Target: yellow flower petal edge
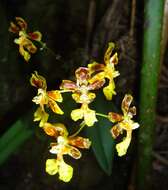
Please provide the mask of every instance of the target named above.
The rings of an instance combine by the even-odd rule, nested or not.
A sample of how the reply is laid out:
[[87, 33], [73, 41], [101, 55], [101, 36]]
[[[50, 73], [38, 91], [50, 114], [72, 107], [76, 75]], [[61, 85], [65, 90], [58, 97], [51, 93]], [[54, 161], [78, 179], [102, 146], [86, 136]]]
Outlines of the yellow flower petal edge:
[[130, 144], [131, 140], [131, 138], [126, 137], [124, 140], [116, 145], [116, 149], [118, 153], [118, 157], [119, 155], [120, 157], [125, 155], [127, 152], [127, 150]]
[[76, 121], [83, 118], [83, 110], [81, 109], [74, 109], [76, 110], [72, 110], [71, 115], [72, 120]]
[[46, 162], [46, 169], [45, 169], [48, 174], [50, 175], [54, 175], [58, 173], [59, 175], [59, 179], [65, 182], [69, 182], [71, 179], [73, 175], [73, 168], [69, 165], [65, 163], [63, 159], [59, 160], [53, 159], [47, 159]]
[[73, 175], [73, 168], [69, 165], [67, 164], [62, 160], [59, 166], [59, 179], [65, 182], [69, 182], [71, 179]]
[[113, 95], [116, 95], [116, 93], [114, 89], [115, 89], [115, 85], [114, 81], [111, 81], [108, 86], [107, 86], [103, 88], [103, 92], [107, 100], [112, 100]]
[[55, 159], [47, 159], [46, 162], [46, 169], [45, 167], [46, 172], [50, 175], [55, 175], [58, 171], [58, 161]]

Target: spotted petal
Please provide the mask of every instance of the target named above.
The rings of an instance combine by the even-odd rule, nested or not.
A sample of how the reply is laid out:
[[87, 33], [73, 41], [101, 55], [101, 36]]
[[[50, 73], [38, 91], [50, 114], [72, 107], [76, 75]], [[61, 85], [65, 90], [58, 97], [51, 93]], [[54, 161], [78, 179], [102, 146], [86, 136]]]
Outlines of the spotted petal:
[[20, 30], [26, 30], [27, 28], [27, 23], [26, 22], [23, 18], [19, 17], [15, 17], [16, 21], [16, 22], [20, 28]]
[[35, 71], [34, 74], [33, 73], [30, 79], [30, 81], [31, 85], [37, 88], [41, 88], [46, 90], [47, 86], [45, 78], [43, 76], [39, 75], [37, 71]]
[[110, 59], [110, 64], [114, 64], [114, 65], [118, 64], [118, 54], [116, 52]]
[[15, 33], [18, 34], [20, 30], [21, 29], [12, 22], [10, 22], [9, 32]]
[[51, 91], [47, 91], [47, 95], [50, 96], [48, 97], [55, 101], [60, 102], [64, 101], [63, 100], [61, 93], [57, 90], [53, 90]]
[[88, 81], [90, 77], [88, 68], [84, 67], [79, 67], [75, 72], [76, 77], [78, 82], [79, 82], [79, 84], [87, 83], [87, 81]]
[[104, 64], [100, 64], [96, 62], [94, 62], [89, 64], [88, 63], [88, 67], [90, 74], [93, 74], [94, 72], [103, 71], [105, 66]]
[[44, 130], [47, 135], [55, 137], [62, 136], [67, 136], [68, 134], [68, 132], [64, 124], [60, 123], [55, 123], [53, 124], [49, 123], [45, 123], [43, 127]]
[[106, 65], [109, 64], [110, 59], [113, 48], [114, 50], [115, 44], [111, 42], [108, 44], [108, 47], [105, 53], [104, 57], [104, 61]]
[[76, 148], [72, 146], [67, 145], [69, 146], [66, 148], [68, 148], [68, 152], [67, 153], [72, 157], [75, 159], [80, 159], [81, 157], [81, 152]]
[[88, 149], [90, 148], [91, 142], [88, 138], [85, 138], [77, 136], [78, 137], [69, 138], [68, 141], [70, 145], [75, 146], [79, 148]]
[[51, 99], [49, 99], [48, 102], [49, 107], [50, 107], [53, 112], [58, 114], [63, 115], [64, 113], [55, 101]]
[[126, 94], [124, 97], [124, 99], [123, 99], [121, 107], [124, 114], [127, 114], [129, 110], [131, 104], [133, 100], [133, 98], [130, 94]]
[[114, 123], [117, 122], [121, 121], [123, 118], [123, 116], [114, 112], [109, 112], [108, 115], [108, 119], [112, 122]]
[[68, 90], [72, 91], [76, 89], [76, 87], [77, 87], [75, 82], [68, 80], [63, 80], [60, 86], [60, 89]]
[[113, 126], [111, 130], [112, 137], [115, 139], [121, 134], [122, 130], [119, 124], [117, 124]]
[[20, 32], [18, 31], [25, 31], [27, 28], [27, 24], [23, 18], [19, 17], [15, 17], [16, 23], [16, 24], [13, 22], [10, 23], [9, 31], [17, 34]]
[[42, 34], [38, 31], [36, 31], [28, 34], [31, 39], [37, 41], [41, 41], [42, 37]]

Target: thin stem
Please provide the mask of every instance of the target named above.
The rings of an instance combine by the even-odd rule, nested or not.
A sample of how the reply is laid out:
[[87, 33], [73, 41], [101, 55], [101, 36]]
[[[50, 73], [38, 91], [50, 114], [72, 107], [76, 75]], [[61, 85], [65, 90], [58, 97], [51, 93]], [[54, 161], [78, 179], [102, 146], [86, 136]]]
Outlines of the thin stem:
[[108, 116], [104, 114], [100, 113], [96, 113], [97, 116], [102, 116], [100, 117], [108, 118]]
[[83, 121], [80, 125], [79, 129], [73, 134], [69, 137], [71, 138], [74, 137], [79, 134], [84, 127], [85, 126], [85, 122]]
[[45, 49], [55, 57], [55, 59], [59, 60], [58, 59], [61, 57], [53, 51], [53, 50], [48, 47], [47, 47], [46, 43], [45, 43], [41, 41], [39, 41], [39, 44], [43, 47], [40, 48], [41, 52], [44, 48]]

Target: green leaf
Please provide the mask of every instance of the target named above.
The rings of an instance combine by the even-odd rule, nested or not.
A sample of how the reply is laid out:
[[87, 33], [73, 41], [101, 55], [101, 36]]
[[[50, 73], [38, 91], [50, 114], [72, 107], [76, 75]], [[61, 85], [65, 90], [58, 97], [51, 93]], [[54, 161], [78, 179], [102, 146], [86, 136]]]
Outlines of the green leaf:
[[[8, 158], [11, 154], [15, 152], [20, 145], [21, 145], [28, 139], [32, 136], [33, 132], [32, 128], [31, 128], [29, 120], [30, 120], [30, 114], [28, 113], [23, 117], [19, 119], [11, 126], [10, 127], [0, 138], [0, 165], [2, 165]], [[31, 111], [32, 113], [32, 110]]]
[[[87, 135], [90, 139], [92, 142], [92, 148], [96, 157], [97, 160], [102, 169], [109, 175], [111, 175], [112, 171], [113, 158], [114, 158], [115, 143], [114, 140], [111, 135], [110, 130], [112, 126], [112, 124], [108, 119], [97, 116], [98, 120], [93, 127], [87, 127], [86, 130]], [[96, 111], [96, 112], [106, 114], [110, 111], [114, 111], [116, 110], [112, 102], [110, 101], [105, 100], [104, 96], [102, 93], [98, 93], [95, 101], [93, 105], [93, 106]]]

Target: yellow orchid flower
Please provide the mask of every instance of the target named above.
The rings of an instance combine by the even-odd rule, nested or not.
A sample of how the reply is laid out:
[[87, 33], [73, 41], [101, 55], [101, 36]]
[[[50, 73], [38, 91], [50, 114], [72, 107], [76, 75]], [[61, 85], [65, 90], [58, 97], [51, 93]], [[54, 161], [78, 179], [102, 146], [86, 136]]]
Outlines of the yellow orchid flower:
[[50, 107], [53, 112], [61, 115], [64, 113], [61, 109], [56, 102], [62, 102], [63, 100], [61, 93], [57, 90], [47, 91], [47, 86], [46, 81], [44, 77], [40, 75], [35, 71], [35, 72], [30, 79], [30, 81], [31, 85], [37, 88], [38, 88], [38, 92], [37, 96], [34, 97], [32, 101], [40, 105], [40, 108], [38, 108], [34, 115], [34, 121], [41, 121], [40, 123], [40, 127], [43, 127], [44, 123], [47, 122], [48, 118], [48, 114], [45, 111], [44, 107], [45, 105], [49, 107]]
[[[113, 48], [114, 50], [114, 45], [113, 43], [109, 43], [108, 49], [106, 51], [104, 57], [104, 63], [106, 64], [100, 64], [96, 62], [94, 62], [90, 64], [88, 64], [88, 67], [90, 72], [93, 76], [90, 80], [90, 82], [93, 82], [97, 80], [102, 80], [106, 78], [109, 80], [109, 84], [105, 87], [103, 88], [103, 92], [107, 100], [111, 100], [113, 95], [117, 94], [116, 93], [115, 91], [115, 87], [114, 78], [117, 78], [115, 77], [119, 76], [119, 72], [115, 70], [115, 65], [118, 64], [118, 56], [116, 52], [111, 58], [111, 55]], [[95, 73], [97, 74], [94, 74]]]
[[127, 131], [126, 132], [126, 136], [123, 140], [123, 141], [117, 144], [116, 147], [119, 157], [125, 155], [130, 144], [132, 136], [132, 130], [136, 129], [140, 126], [139, 125], [138, 123], [133, 121], [132, 119], [135, 114], [136, 116], [136, 107], [134, 106], [130, 108], [131, 103], [133, 99], [132, 95], [126, 94], [122, 102], [121, 108], [122, 108], [123, 115], [118, 114], [113, 112], [109, 112], [108, 117], [111, 122], [116, 123], [112, 128], [111, 131], [113, 138], [117, 138], [119, 135], [123, 133], [123, 130]]
[[55, 137], [57, 137], [57, 143], [51, 143], [51, 146], [50, 153], [58, 155], [56, 159], [48, 159], [46, 162], [46, 172], [51, 175], [59, 174], [59, 179], [65, 182], [69, 182], [71, 179], [73, 175], [73, 168], [69, 165], [64, 162], [63, 155], [65, 155], [67, 154], [76, 159], [78, 159], [81, 157], [81, 153], [80, 152], [76, 147], [80, 148], [84, 148], [88, 149], [90, 147], [91, 143], [89, 140], [89, 139], [77, 136], [73, 137], [69, 136], [68, 138], [68, 132], [63, 124], [59, 123], [52, 124], [50, 123], [46, 123], [44, 126], [44, 131], [45, 131], [47, 135]]
[[97, 121], [95, 111], [88, 108], [88, 104], [89, 104], [94, 100], [96, 96], [95, 93], [90, 92], [91, 90], [95, 90], [101, 88], [104, 84], [105, 83], [104, 79], [98, 79], [91, 82], [91, 76], [89, 73], [89, 69], [85, 67], [80, 67], [75, 71], [76, 81], [77, 82], [75, 82], [68, 80], [63, 80], [61, 85], [60, 87], [61, 89], [69, 91], [73, 93], [72, 96], [73, 99], [78, 103], [82, 104], [81, 108], [79, 109], [73, 110], [71, 114], [71, 118], [76, 121], [79, 119], [80, 119], [84, 118], [86, 125], [91, 126]]
[[25, 20], [23, 18], [19, 17], [15, 17], [16, 23], [12, 22], [10, 24], [9, 31], [18, 35], [20, 37], [16, 39], [15, 38], [14, 42], [19, 45], [19, 50], [20, 54], [24, 57], [24, 59], [28, 62], [32, 54], [36, 53], [37, 49], [37, 48], [33, 43], [32, 41], [36, 41], [40, 42], [42, 38], [42, 34], [38, 31], [34, 31], [34, 32], [27, 33], [27, 24]]

